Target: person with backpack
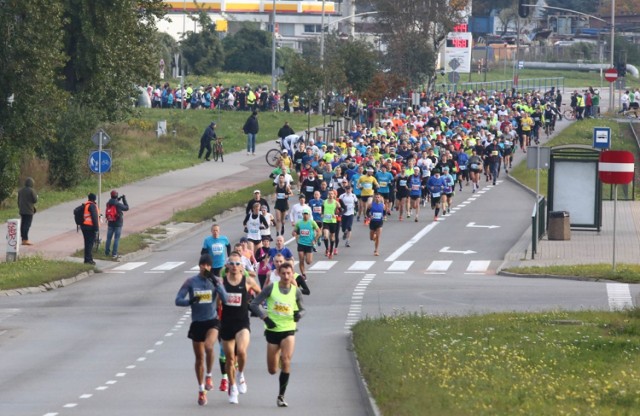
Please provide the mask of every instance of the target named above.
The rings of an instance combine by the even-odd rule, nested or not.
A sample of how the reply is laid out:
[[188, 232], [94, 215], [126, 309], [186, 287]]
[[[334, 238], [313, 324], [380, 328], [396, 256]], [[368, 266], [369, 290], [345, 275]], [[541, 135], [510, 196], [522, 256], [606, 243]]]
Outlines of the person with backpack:
[[99, 231], [99, 209], [96, 203], [96, 195], [93, 193], [89, 193], [87, 201], [81, 205], [82, 209], [82, 222], [80, 225], [83, 235], [84, 241], [84, 263], [95, 265], [92, 254], [92, 250], [97, 234]]
[[[117, 190], [112, 190], [110, 194], [110, 198], [106, 205], [105, 215], [108, 225], [107, 237], [105, 249], [105, 255], [108, 256], [111, 254], [114, 260], [118, 259], [118, 247], [123, 225], [123, 212], [130, 210], [125, 195], [119, 196]], [[113, 246], [111, 250], [111, 241], [113, 237]]]

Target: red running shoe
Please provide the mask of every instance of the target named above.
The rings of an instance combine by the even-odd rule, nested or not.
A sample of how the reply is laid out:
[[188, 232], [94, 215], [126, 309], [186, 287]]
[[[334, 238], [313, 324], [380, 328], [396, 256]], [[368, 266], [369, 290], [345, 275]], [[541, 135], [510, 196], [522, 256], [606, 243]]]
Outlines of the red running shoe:
[[222, 378], [220, 383], [219, 388], [220, 391], [227, 392], [228, 390], [228, 379], [224, 378]]
[[201, 406], [203, 406], [207, 404], [207, 402], [206, 391], [200, 391], [198, 397], [198, 404]]
[[212, 379], [210, 376], [206, 376], [205, 383], [205, 390], [209, 391], [213, 389], [213, 386]]

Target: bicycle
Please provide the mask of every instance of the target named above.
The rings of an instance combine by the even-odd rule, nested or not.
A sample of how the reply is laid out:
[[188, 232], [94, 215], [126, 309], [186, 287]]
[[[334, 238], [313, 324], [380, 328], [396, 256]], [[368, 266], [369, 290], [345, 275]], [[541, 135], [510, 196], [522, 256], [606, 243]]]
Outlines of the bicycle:
[[565, 109], [563, 113], [562, 112], [564, 118], [570, 121], [573, 120], [575, 120], [576, 116], [575, 112], [573, 108], [568, 108], [566, 109]]
[[[279, 164], [281, 159], [282, 151], [282, 146], [278, 147], [280, 148], [275, 148], [268, 150], [265, 157], [266, 159], [267, 164], [272, 167], [277, 167]], [[276, 144], [280, 145], [281, 144], [279, 140], [276, 140]]]
[[220, 158], [221, 162], [224, 162], [223, 156], [224, 152], [222, 141], [224, 139], [221, 137], [217, 137], [214, 142], [213, 144], [212, 155], [213, 160], [216, 161]]

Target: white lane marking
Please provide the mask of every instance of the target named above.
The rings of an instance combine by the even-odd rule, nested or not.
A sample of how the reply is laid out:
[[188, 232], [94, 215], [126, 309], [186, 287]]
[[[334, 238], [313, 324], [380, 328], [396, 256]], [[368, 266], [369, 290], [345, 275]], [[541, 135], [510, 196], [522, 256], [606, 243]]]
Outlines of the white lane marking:
[[626, 308], [633, 308], [633, 302], [631, 297], [630, 288], [629, 284], [613, 283], [607, 283], [606, 287], [607, 289], [608, 300], [609, 306], [611, 311], [622, 310]]
[[360, 291], [357, 293], [355, 293], [359, 286], [364, 286], [365, 288], [375, 278], [376, 274], [366, 274], [358, 283], [353, 292], [350, 306], [344, 326], [345, 331], [349, 332], [351, 329], [351, 327], [359, 321], [361, 314], [362, 304], [362, 300], [364, 296], [364, 291]]
[[165, 342], [163, 341], [158, 341], [154, 344], [157, 346], [161, 345]]
[[116, 376], [117, 377], [122, 377], [126, 376], [126, 373], [122, 373], [122, 372], [120, 373], [116, 373], [115, 377]]
[[385, 259], [385, 261], [389, 262], [397, 260], [401, 255], [415, 244], [435, 227], [437, 226], [438, 222], [432, 222], [426, 226], [409, 240], [404, 244], [393, 252], [390, 256]]
[[167, 333], [166, 332], [165, 337], [168, 337], [173, 336], [173, 333]]
[[180, 266], [181, 265], [185, 263], [184, 261], [179, 261], [175, 262], [166, 262], [162, 264], [151, 269], [151, 271], [168, 271]]
[[133, 270], [146, 264], [148, 263], [146, 262], [128, 262], [111, 269], [111, 271], [128, 271]]
[[348, 271], [358, 271], [363, 272], [369, 270], [375, 263], [375, 261], [355, 261], [348, 269]]
[[295, 241], [295, 237], [290, 238], [289, 240], [285, 241], [285, 245], [286, 245], [294, 241]]
[[332, 268], [336, 263], [337, 265], [337, 261], [327, 260], [321, 260], [312, 265], [309, 269], [311, 271], [327, 271]]
[[136, 367], [136, 365], [130, 365], [125, 368], [127, 369], [135, 369]]
[[155, 352], [155, 351], [154, 349], [150, 349], [146, 351], [146, 354], [150, 354]]
[[56, 412], [54, 413], [47, 413], [42, 416], [56, 416], [59, 414]]
[[490, 229], [499, 228], [501, 227], [497, 225], [479, 225], [474, 222], [470, 222], [465, 226], [468, 228], [486, 228]]
[[436, 261], [432, 261], [430, 265], [426, 268], [426, 273], [433, 274], [443, 274], [448, 270], [452, 263], [452, 261], [448, 260], [438, 260]]
[[409, 269], [414, 262], [415, 261], [395, 261], [388, 267], [387, 271], [394, 272], [405, 271]]
[[478, 194], [483, 194], [487, 192], [488, 191], [482, 190], [480, 191], [475, 192]]
[[104, 384], [111, 385], [116, 384], [117, 382], [117, 380], [110, 380], [108, 381]]
[[107, 390], [108, 388], [108, 386], [100, 386], [96, 388], [96, 390], [101, 391]]
[[486, 272], [489, 267], [491, 262], [482, 260], [480, 261], [470, 261], [465, 273], [466, 274], [482, 274], [486, 273]]
[[79, 404], [75, 403], [68, 403], [62, 406], [65, 408], [73, 408], [77, 406]]
[[477, 252], [470, 250], [458, 251], [454, 250], [450, 250], [450, 248], [449, 246], [445, 246], [447, 247], [443, 247], [439, 252], [441, 253], [458, 254], [473, 254]]
[[140, 357], [135, 361], [141, 362], [146, 360], [146, 357]]
[[189, 270], [192, 271], [199, 271], [199, 266], [197, 265], [193, 267]]
[[82, 395], [78, 397], [81, 399], [87, 399], [92, 397], [94, 395], [92, 394], [82, 394]]

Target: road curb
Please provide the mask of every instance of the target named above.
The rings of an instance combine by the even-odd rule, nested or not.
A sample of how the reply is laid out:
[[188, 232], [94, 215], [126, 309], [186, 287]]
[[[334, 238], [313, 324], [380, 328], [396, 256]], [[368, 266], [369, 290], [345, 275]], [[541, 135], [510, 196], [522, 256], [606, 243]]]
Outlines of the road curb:
[[358, 385], [360, 393], [366, 408], [365, 411], [368, 416], [381, 416], [381, 413], [374, 399], [362, 374], [360, 364], [357, 358], [357, 356], [353, 342], [353, 334], [350, 330], [349, 339], [349, 349], [351, 362], [359, 382]]
[[98, 272], [91, 270], [71, 277], [50, 282], [44, 284], [36, 287], [30, 287], [14, 289], [4, 290], [0, 291], [0, 296], [15, 296], [27, 294], [32, 294], [45, 292], [67, 286], [84, 279]]
[[521, 278], [549, 279], [569, 280], [578, 281], [600, 282], [609, 283], [620, 283], [619, 281], [597, 278], [596, 277], [580, 276], [555, 275], [551, 274], [523, 274], [511, 272], [504, 271], [500, 271], [496, 273], [502, 276]]

